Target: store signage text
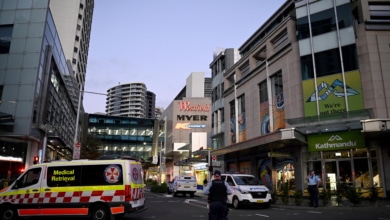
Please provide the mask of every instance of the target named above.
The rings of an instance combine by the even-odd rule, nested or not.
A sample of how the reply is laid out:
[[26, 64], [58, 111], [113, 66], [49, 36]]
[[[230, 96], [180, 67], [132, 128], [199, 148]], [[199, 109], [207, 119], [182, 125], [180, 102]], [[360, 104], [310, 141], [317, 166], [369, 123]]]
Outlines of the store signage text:
[[180, 121], [207, 121], [207, 115], [177, 115], [177, 120]]
[[175, 127], [175, 129], [185, 129], [200, 128], [206, 128], [206, 125], [204, 124], [199, 124], [183, 123], [177, 123]]
[[354, 148], [360, 148], [365, 147], [365, 143], [364, 138], [360, 131], [351, 131], [349, 132], [336, 132], [321, 134], [312, 135], [308, 136], [308, 143], [309, 151], [323, 151], [338, 150]]
[[179, 104], [180, 111], [201, 111], [206, 112], [210, 111], [210, 105], [208, 104], [203, 104], [205, 105], [200, 104], [190, 105], [192, 104], [188, 101], [180, 101]]

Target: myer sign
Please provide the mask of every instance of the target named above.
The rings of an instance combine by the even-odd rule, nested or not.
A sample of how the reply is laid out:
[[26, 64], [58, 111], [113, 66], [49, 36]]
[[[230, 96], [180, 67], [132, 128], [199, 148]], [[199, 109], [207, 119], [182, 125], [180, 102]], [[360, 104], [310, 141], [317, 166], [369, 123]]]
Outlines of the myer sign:
[[309, 151], [321, 151], [340, 150], [354, 148], [361, 148], [365, 147], [365, 143], [364, 138], [360, 131], [341, 132], [337, 132], [321, 134], [312, 135], [308, 136], [308, 145]]

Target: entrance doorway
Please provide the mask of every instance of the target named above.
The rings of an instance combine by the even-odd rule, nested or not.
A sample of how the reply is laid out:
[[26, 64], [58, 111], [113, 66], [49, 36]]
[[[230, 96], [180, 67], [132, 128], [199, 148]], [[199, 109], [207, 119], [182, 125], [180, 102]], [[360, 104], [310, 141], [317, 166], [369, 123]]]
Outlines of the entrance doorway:
[[353, 184], [352, 179], [352, 171], [351, 160], [335, 160], [331, 161], [325, 161], [325, 185], [326, 189], [330, 189], [332, 191], [337, 190], [337, 186], [341, 184], [346, 184], [350, 186], [354, 185]]

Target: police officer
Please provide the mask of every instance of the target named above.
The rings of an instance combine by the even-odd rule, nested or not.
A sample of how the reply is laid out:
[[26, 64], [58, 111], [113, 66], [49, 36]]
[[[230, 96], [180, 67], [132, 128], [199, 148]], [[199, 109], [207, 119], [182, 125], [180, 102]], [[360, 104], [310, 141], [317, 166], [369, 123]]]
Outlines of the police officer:
[[204, 194], [208, 195], [209, 209], [209, 220], [216, 220], [218, 219], [227, 220], [228, 207], [227, 206], [227, 195], [231, 194], [233, 192], [228, 184], [228, 183], [221, 179], [221, 173], [219, 170], [215, 170], [214, 173], [214, 180], [213, 180], [207, 184], [203, 191]]
[[316, 175], [314, 170], [311, 170], [309, 174], [306, 178], [308, 182], [308, 190], [310, 197], [310, 206], [314, 206], [316, 208], [318, 207], [318, 203], [319, 197], [318, 199], [319, 193], [318, 188], [321, 181], [319, 177]]

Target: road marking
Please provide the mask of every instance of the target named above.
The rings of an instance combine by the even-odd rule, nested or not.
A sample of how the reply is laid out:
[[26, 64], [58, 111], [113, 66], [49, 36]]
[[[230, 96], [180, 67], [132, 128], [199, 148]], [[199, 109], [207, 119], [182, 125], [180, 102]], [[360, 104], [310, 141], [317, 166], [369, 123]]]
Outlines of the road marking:
[[268, 217], [266, 218], [270, 217], [268, 215], [256, 214], [255, 215], [263, 217]]
[[322, 212], [316, 211], [307, 211], [307, 212], [315, 214], [322, 214]]

